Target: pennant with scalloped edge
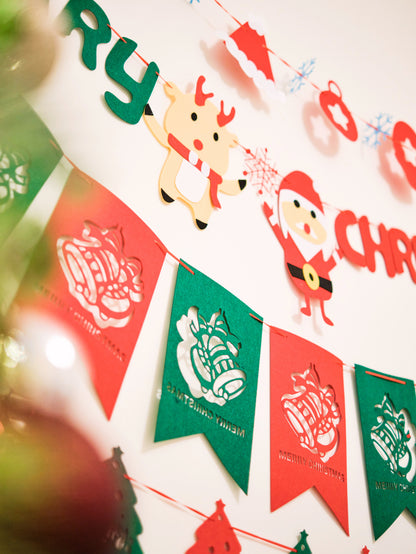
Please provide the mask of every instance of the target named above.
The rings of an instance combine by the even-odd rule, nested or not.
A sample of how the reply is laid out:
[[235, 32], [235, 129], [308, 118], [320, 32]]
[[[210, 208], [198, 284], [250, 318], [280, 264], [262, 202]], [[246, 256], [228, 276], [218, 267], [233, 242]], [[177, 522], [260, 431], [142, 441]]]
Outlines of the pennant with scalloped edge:
[[[165, 255], [156, 243], [157, 237], [132, 210], [103, 186], [78, 170], [73, 170], [70, 175], [45, 231], [44, 238], [39, 245], [39, 250], [46, 247], [51, 259], [51, 267], [43, 278], [37, 279], [35, 287], [36, 294], [27, 295], [23, 286], [19, 302], [27, 303], [64, 321], [74, 332], [89, 357], [91, 377], [106, 414], [110, 418], [161, 270]], [[28, 281], [32, 275], [29, 267]]]
[[415, 446], [416, 434], [416, 407], [415, 386], [413, 381], [374, 371], [360, 365], [355, 365], [356, 381], [359, 405], [371, 514], [374, 535], [376, 540], [389, 528], [406, 507], [416, 519], [416, 450]]
[[228, 552], [231, 554], [239, 554], [241, 551], [241, 546], [231, 525], [224, 511], [225, 506], [221, 499], [216, 502], [217, 510], [199, 526], [195, 533], [197, 539], [195, 544], [187, 550], [185, 554], [204, 554], [212, 552]]
[[345, 532], [349, 535], [348, 512], [346, 451], [345, 405], [342, 361], [324, 349], [295, 335], [272, 328], [270, 335], [270, 419], [271, 491], [271, 511], [274, 511], [310, 488], [314, 486], [335, 515]]
[[179, 265], [168, 338], [161, 397], [154, 441], [159, 441], [201, 433], [205, 435], [227, 470], [243, 491], [247, 493], [251, 455], [261, 340], [262, 324], [251, 316], [249, 307], [208, 277], [188, 265], [189, 269]]
[[106, 554], [144, 554], [139, 544], [137, 536], [142, 533], [143, 529], [139, 518], [134, 507], [137, 502], [137, 498], [134, 492], [131, 482], [127, 476], [127, 471], [121, 459], [122, 452], [120, 447], [113, 448], [113, 456], [104, 462], [113, 480], [114, 494], [115, 501], [114, 505], [115, 515], [113, 519], [112, 526], [108, 531], [105, 542], [107, 547]]
[[238, 62], [245, 74], [252, 79], [258, 88], [267, 90], [270, 95], [276, 97], [283, 94], [276, 87], [264, 34], [261, 23], [255, 19], [246, 22], [228, 36], [224, 36], [224, 43], [227, 49]]
[[42, 187], [51, 175], [63, 155], [55, 144], [55, 140], [43, 122], [24, 99], [15, 99], [0, 109], [0, 243], [2, 243], [23, 216]]

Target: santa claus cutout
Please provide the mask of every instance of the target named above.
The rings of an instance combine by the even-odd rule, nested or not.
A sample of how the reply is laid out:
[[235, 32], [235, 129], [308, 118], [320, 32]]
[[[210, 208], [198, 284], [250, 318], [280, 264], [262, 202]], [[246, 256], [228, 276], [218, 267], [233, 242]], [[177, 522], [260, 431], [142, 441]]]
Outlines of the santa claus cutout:
[[294, 284], [302, 293], [305, 299], [305, 304], [300, 311], [305, 315], [310, 316], [312, 312], [311, 307], [311, 299], [319, 300], [322, 317], [326, 324], [333, 325], [332, 321], [325, 315], [324, 302], [331, 298], [333, 289], [329, 273], [339, 260], [341, 256], [341, 251], [336, 249], [334, 236], [330, 230], [320, 197], [313, 187], [312, 178], [300, 171], [294, 171], [286, 176], [282, 181], [279, 188], [277, 205], [270, 206], [264, 202], [263, 208], [276, 236], [284, 250], [285, 261], [286, 267]]

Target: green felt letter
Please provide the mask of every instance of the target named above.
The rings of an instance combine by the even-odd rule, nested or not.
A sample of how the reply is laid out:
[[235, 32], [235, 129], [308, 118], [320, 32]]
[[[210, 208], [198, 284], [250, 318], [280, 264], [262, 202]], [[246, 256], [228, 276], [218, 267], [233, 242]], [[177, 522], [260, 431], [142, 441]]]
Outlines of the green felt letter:
[[123, 102], [113, 94], [107, 91], [104, 96], [105, 100], [112, 111], [119, 117], [126, 122], [132, 124], [138, 123], [155, 85], [158, 77], [159, 68], [156, 63], [152, 62], [149, 65], [141, 82], [137, 82], [127, 74], [124, 68], [124, 64], [137, 47], [137, 43], [129, 38], [119, 39], [106, 58], [105, 67], [108, 76], [129, 91], [132, 98], [130, 102]]
[[[82, 51], [82, 59], [88, 69], [93, 70], [96, 68], [97, 60], [96, 52], [99, 44], [108, 43], [111, 39], [111, 30], [109, 26], [109, 21], [106, 15], [100, 6], [93, 0], [70, 0], [66, 5], [61, 15], [65, 13], [66, 16], [70, 18], [68, 24], [62, 34], [69, 35], [75, 28], [79, 28], [83, 32], [84, 40]], [[97, 28], [92, 28], [85, 22], [81, 16], [84, 11], [91, 12], [97, 21]]]

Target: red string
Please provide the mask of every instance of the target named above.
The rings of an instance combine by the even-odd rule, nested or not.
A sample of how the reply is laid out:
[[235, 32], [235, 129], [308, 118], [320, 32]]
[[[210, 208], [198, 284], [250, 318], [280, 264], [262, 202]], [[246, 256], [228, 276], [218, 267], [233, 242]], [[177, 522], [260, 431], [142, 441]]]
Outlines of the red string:
[[109, 24], [107, 24], [108, 26], [119, 38], [120, 39], [125, 43], [127, 42], [113, 27]]
[[[110, 29], [115, 33], [117, 37], [123, 41], [126, 44], [126, 40], [109, 24], [107, 24]], [[134, 49], [134, 54], [147, 66], [149, 66], [149, 63], [135, 50]], [[155, 72], [156, 74], [164, 83], [169, 85], [168, 81], [165, 80], [159, 72]]]
[[[210, 519], [211, 516], [208, 516], [198, 510], [180, 502], [166, 494], [154, 488], [139, 482], [135, 479], [126, 474], [125, 473], [124, 477], [134, 483], [136, 486], [144, 488], [169, 501], [176, 505], [181, 506], [192, 512], [205, 519]], [[239, 533], [255, 539], [280, 548], [285, 549], [291, 552], [297, 552], [297, 550], [290, 547], [271, 540], [241, 529], [236, 528], [231, 526], [231, 529]]]
[[171, 252], [161, 243], [159, 241], [155, 240], [155, 242], [159, 247], [162, 251], [174, 258], [177, 262], [185, 268], [191, 273], [194, 275], [195, 273], [192, 269], [181, 260], [177, 257]]
[[214, 0], [215, 3], [225, 12], [240, 26], [243, 24], [233, 16], [218, 0]]
[[272, 333], [278, 334], [283, 337], [286, 338], [287, 338], [287, 334], [284, 333], [284, 332], [277, 328], [271, 325], [270, 325], [263, 320], [258, 317], [252, 313], [249, 313], [250, 316], [254, 319], [260, 322], [264, 325], [269, 328]]
[[[50, 142], [54, 148], [62, 152], [63, 157], [72, 165], [74, 169], [90, 182], [93, 182], [92, 178], [82, 171], [68, 156], [63, 153], [55, 142], [50, 138]], [[178, 257], [177, 257], [162, 244], [159, 241], [155, 240], [155, 242], [164, 253], [168, 254], [191, 273], [194, 275], [196, 273]], [[287, 339], [287, 334], [254, 315], [250, 312], [250, 316], [268, 327], [271, 332], [279, 335]], [[406, 384], [406, 382], [402, 380], [378, 374], [370, 371], [366, 371], [367, 374], [401, 384]], [[246, 152], [255, 157], [250, 150], [239, 144]], [[354, 367], [345, 363], [343, 365], [354, 371]], [[326, 206], [331, 206], [325, 203]]]
[[383, 375], [370, 371], [365, 371], [366, 374], [380, 378], [397, 383], [406, 385], [406, 383], [405, 381], [392, 377]]
[[[305, 80], [305, 81], [319, 92], [323, 92], [323, 90], [300, 71], [294, 67], [288, 62], [277, 54], [271, 49], [266, 46], [264, 46], [268, 52], [275, 56], [278, 60]], [[365, 119], [351, 111], [349, 112], [366, 125], [375, 130], [383, 134], [387, 138], [393, 141], [392, 135], [380, 129]], [[213, 1], [218, 5], [235, 21], [240, 25], [242, 24], [227, 10], [222, 6], [218, 0]], [[404, 148], [409, 148], [405, 145], [403, 145]]]

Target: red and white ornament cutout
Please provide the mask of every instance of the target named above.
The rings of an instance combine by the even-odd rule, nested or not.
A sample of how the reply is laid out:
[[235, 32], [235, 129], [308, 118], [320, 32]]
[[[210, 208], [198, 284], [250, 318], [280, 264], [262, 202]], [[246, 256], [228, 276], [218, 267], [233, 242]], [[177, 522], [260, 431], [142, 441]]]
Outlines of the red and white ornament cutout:
[[333, 80], [328, 82], [328, 90], [321, 92], [319, 98], [320, 104], [325, 114], [335, 127], [347, 138], [352, 141], [356, 141], [358, 137], [357, 127], [351, 113], [346, 106], [342, 99], [342, 94], [340, 88]]
[[400, 121], [395, 124], [392, 137], [394, 146], [395, 154], [397, 159], [404, 171], [410, 185], [416, 190], [416, 133], [408, 124], [402, 121]]

